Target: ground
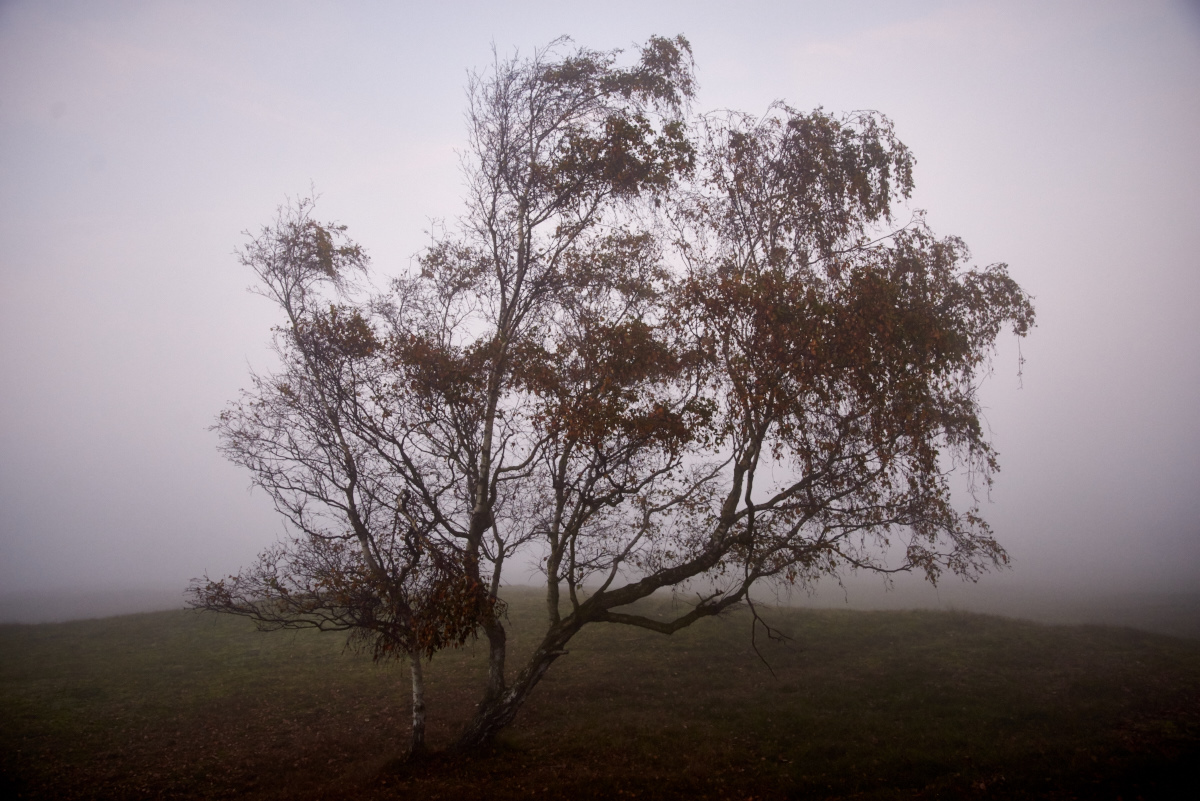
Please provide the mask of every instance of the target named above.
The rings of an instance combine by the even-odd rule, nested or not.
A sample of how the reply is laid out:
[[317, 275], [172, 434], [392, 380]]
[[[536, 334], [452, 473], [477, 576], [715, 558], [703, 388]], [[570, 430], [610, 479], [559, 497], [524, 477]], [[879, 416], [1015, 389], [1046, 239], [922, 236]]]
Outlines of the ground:
[[[401, 664], [378, 665], [346, 650], [338, 635], [260, 633], [242, 619], [179, 611], [0, 629], [0, 768], [9, 796], [32, 798], [765, 798], [1175, 798], [1200, 756], [1200, 642], [1128, 629], [1094, 626], [1049, 626], [974, 613], [771, 609], [765, 615], [790, 638], [783, 642], [757, 641], [765, 662], [753, 651], [747, 612], [706, 621], [671, 637], [616, 626], [592, 627], [577, 638], [494, 748], [468, 759], [440, 754], [417, 766], [400, 762], [407, 725], [407, 673]], [[468, 715], [483, 679], [484, 648], [478, 645], [436, 656], [428, 671], [431, 745], [443, 749]], [[542, 609], [534, 595], [515, 591], [509, 601], [515, 658], [530, 645]], [[666, 614], [671, 600], [660, 598], [648, 610]]]

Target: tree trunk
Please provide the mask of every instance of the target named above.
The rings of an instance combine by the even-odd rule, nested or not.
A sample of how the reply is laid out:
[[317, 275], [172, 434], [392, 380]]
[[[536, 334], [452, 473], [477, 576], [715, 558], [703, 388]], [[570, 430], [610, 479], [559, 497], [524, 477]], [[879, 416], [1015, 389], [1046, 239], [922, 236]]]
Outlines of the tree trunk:
[[530, 693], [554, 661], [568, 652], [558, 649], [548, 649], [543, 645], [530, 659], [528, 664], [515, 679], [512, 685], [505, 688], [495, 696], [489, 693], [477, 707], [474, 715], [455, 744], [454, 751], [469, 751], [488, 745], [497, 733], [510, 724]]
[[410, 654], [409, 662], [412, 681], [412, 717], [410, 746], [408, 755], [410, 759], [418, 758], [424, 754], [426, 750], [425, 738], [426, 710], [424, 693], [425, 687], [420, 651], [415, 651]]
[[497, 619], [493, 619], [485, 625], [485, 633], [489, 643], [488, 666], [488, 680], [484, 695], [484, 704], [492, 701], [500, 696], [505, 690], [505, 674], [507, 643], [507, 633], [502, 623]]

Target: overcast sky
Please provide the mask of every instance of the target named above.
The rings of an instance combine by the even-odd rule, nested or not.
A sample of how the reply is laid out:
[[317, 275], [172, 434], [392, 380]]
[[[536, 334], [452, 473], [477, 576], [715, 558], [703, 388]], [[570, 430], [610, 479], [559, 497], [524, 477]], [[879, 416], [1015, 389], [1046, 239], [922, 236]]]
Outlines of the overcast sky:
[[698, 108], [761, 111], [774, 99], [835, 112], [874, 108], [889, 116], [918, 159], [913, 207], [926, 209], [935, 232], [963, 236], [980, 264], [1002, 261], [1036, 299], [1039, 326], [1020, 346], [1026, 362], [1019, 382], [1016, 340], [1005, 336], [982, 396], [1003, 467], [985, 513], [1015, 561], [1007, 580], [1122, 589], [1200, 590], [1200, 10], [1183, 2], [625, 2], [561, 3], [209, 2], [0, 2], [0, 592], [182, 585], [192, 576], [233, 572], [283, 531], [264, 494], [248, 492], [249, 475], [220, 459], [209, 424], [247, 382], [248, 367], [270, 365], [266, 342], [276, 318], [269, 303], [244, 291], [251, 280], [232, 255], [245, 230], [267, 222], [280, 201], [317, 187], [320, 217], [344, 221], [383, 274], [401, 271], [425, 242], [430, 221], [458, 212], [466, 70], [488, 65], [492, 49], [527, 52], [563, 33], [593, 48], [629, 47], [653, 34], [684, 34], [693, 45], [700, 85]]

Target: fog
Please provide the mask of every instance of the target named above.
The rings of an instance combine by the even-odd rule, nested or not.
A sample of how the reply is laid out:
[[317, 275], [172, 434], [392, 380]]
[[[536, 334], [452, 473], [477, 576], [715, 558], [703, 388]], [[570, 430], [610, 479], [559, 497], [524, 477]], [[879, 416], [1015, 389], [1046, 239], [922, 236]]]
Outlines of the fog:
[[53, 619], [172, 605], [191, 576], [232, 573], [283, 532], [265, 494], [248, 492], [249, 475], [220, 459], [209, 424], [256, 367], [269, 366], [268, 331], [277, 321], [269, 303], [244, 291], [250, 281], [232, 252], [286, 198], [318, 188], [320, 217], [344, 221], [383, 274], [398, 272], [423, 245], [431, 222], [458, 211], [466, 70], [488, 65], [492, 49], [527, 52], [563, 33], [592, 48], [627, 47], [654, 34], [688, 36], [701, 85], [697, 108], [761, 111], [775, 99], [837, 112], [872, 108], [887, 114], [918, 159], [912, 208], [926, 209], [935, 232], [963, 236], [980, 265], [1001, 261], [1036, 299], [1039, 325], [1022, 345], [1005, 335], [982, 392], [1002, 469], [983, 512], [1014, 559], [1011, 570], [935, 590], [902, 581], [891, 595], [872, 577], [820, 588], [811, 603], [948, 605], [1076, 620], [1129, 598], [1195, 597], [1200, 559], [1200, 231], [1200, 10], [1179, 2], [1107, 2], [746, 2], [734, 13], [719, 3], [345, 3], [5, 3], [0, 8], [0, 619]]

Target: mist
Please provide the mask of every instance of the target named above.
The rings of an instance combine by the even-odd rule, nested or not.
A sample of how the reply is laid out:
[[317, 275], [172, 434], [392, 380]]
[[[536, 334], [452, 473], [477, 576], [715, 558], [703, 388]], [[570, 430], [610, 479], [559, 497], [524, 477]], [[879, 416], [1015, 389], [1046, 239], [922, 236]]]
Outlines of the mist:
[[[965, 585], [952, 578], [937, 588], [902, 579], [888, 592], [876, 577], [852, 577], [789, 600], [814, 604], [947, 606], [1073, 622], [1093, 619], [1200, 634], [1180, 625], [1129, 620], [1128, 601], [1194, 611], [1200, 555], [1200, 200], [1200, 81], [1200, 14], [1184, 3], [788, 3], [746, 3], [734, 16], [716, 3], [609, 3], [566, 9], [552, 3], [411, 5], [58, 3], [8, 2], [0, 6], [0, 540], [0, 620], [49, 620], [176, 606], [190, 577], [233, 573], [284, 532], [266, 495], [248, 491], [249, 475], [221, 459], [209, 425], [255, 369], [270, 367], [271, 304], [250, 294], [233, 250], [287, 198], [319, 191], [319, 217], [345, 222], [383, 276], [401, 271], [428, 240], [428, 229], [459, 211], [465, 75], [500, 53], [527, 52], [564, 33], [595, 49], [628, 46], [653, 34], [685, 34], [694, 49], [700, 84], [697, 108], [761, 111], [777, 99], [801, 109], [881, 110], [917, 157], [912, 210], [925, 209], [936, 233], [962, 236], [980, 266], [1002, 261], [1035, 298], [1039, 325], [1023, 343], [1003, 337], [981, 394], [1002, 469], [982, 511], [1013, 559], [1011, 568]], [[511, 580], [537, 581], [530, 569]]]

